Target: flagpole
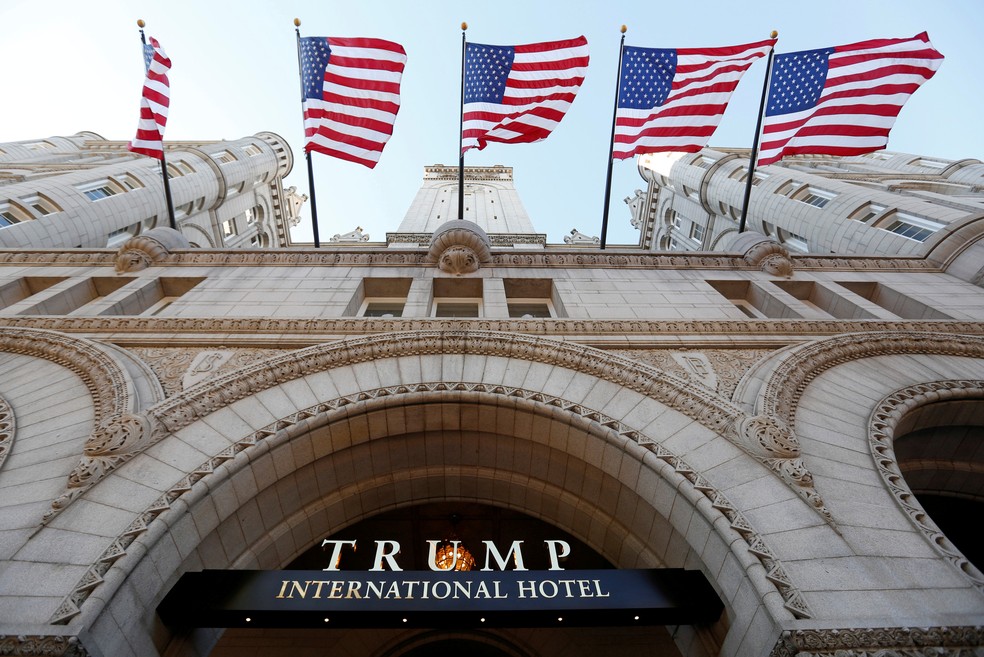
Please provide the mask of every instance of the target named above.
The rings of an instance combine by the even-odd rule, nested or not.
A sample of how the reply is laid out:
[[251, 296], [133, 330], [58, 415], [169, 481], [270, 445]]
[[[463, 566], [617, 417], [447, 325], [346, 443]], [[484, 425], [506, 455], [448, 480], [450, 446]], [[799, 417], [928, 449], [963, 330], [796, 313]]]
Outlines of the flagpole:
[[[162, 134], [160, 166], [164, 189], [166, 204], [168, 212], [170, 227], [175, 230], [178, 230], [176, 222], [165, 156], [163, 144], [163, 136]], [[142, 19], [138, 19], [137, 24], [139, 29], [142, 46], [146, 48], [146, 39], [144, 31], [145, 23]]]
[[[767, 98], [771, 77], [775, 48], [774, 44], [768, 55], [766, 74], [760, 101], [760, 107], [757, 122], [749, 163], [738, 233], [745, 232], [747, 211], [753, 184], [756, 163], [759, 149], [760, 137]], [[774, 29], [771, 34], [771, 39], [777, 39], [778, 33]]]
[[458, 220], [464, 220], [464, 161], [463, 138], [463, 109], [465, 93], [465, 72], [466, 40], [466, 31], [468, 26], [466, 22], [461, 23], [462, 34], [461, 67], [460, 119], [459, 138], [459, 159], [458, 176], [459, 180], [458, 191]]
[[[314, 248], [320, 248], [319, 230], [317, 213], [315, 188], [311, 150], [305, 146], [305, 152], [309, 184]], [[301, 47], [299, 29], [301, 22], [299, 18], [295, 18], [294, 21], [296, 38], [300, 89], [302, 105], [302, 126], [303, 124], [303, 108], [305, 99], [301, 52]]]
[[616, 91], [613, 110], [613, 114], [607, 170], [600, 243], [600, 247], [603, 251], [606, 247], [610, 200], [611, 194], [611, 186], [613, 170], [614, 141], [616, 128], [617, 112], [620, 89], [622, 60], [624, 49], [625, 34], [627, 30], [627, 25], [622, 25], [619, 51], [618, 66], [616, 82]]

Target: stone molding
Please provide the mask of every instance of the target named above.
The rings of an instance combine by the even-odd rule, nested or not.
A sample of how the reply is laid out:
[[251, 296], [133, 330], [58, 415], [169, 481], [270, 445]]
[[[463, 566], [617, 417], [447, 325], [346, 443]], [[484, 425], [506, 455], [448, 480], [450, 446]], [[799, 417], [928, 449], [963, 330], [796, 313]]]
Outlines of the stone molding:
[[20, 657], [90, 657], [90, 654], [75, 636], [55, 635], [0, 635], [0, 655], [8, 655]]
[[805, 389], [817, 376], [834, 366], [865, 358], [888, 355], [923, 354], [961, 356], [984, 359], [984, 337], [980, 337], [983, 323], [974, 323], [977, 329], [971, 332], [978, 335], [960, 335], [946, 332], [945, 326], [938, 326], [939, 332], [889, 331], [878, 333], [854, 333], [817, 341], [797, 350], [777, 365], [766, 381], [757, 406], [762, 414], [778, 419], [795, 431], [795, 417], [798, 403]]
[[877, 469], [887, 487], [910, 520], [936, 551], [966, 577], [980, 593], [984, 593], [984, 576], [949, 540], [926, 512], [908, 485], [899, 467], [894, 448], [895, 429], [900, 421], [911, 411], [923, 405], [940, 401], [959, 400], [984, 400], [984, 380], [955, 380], [931, 382], [907, 387], [896, 391], [881, 400], [870, 417], [868, 431], [869, 446]]
[[11, 407], [7, 401], [0, 395], [0, 470], [11, 450], [16, 430], [16, 425], [15, 416]]
[[115, 269], [117, 273], [126, 273], [140, 271], [148, 267], [162, 262], [176, 249], [190, 249], [190, 243], [182, 234], [173, 229], [165, 227], [159, 227], [150, 230], [145, 233], [129, 239], [118, 250], [115, 260]]
[[70, 370], [81, 378], [92, 396], [94, 412], [94, 423], [96, 427], [109, 419], [121, 416], [129, 410], [132, 403], [129, 378], [117, 362], [86, 339], [69, 336], [43, 329], [23, 328], [12, 328], [0, 326], [0, 352], [28, 355], [56, 363]]
[[491, 262], [490, 242], [488, 236], [483, 229], [473, 222], [462, 220], [453, 220], [445, 223], [435, 231], [429, 245], [426, 261], [438, 264], [439, 268], [446, 273], [457, 275], [476, 272], [481, 265]]
[[641, 335], [655, 338], [668, 335], [726, 336], [729, 344], [744, 345], [734, 339], [738, 336], [772, 336], [784, 345], [792, 341], [791, 336], [828, 336], [866, 332], [918, 332], [930, 330], [951, 334], [984, 335], [984, 322], [970, 321], [862, 320], [663, 320], [600, 320], [573, 318], [532, 319], [352, 318], [323, 319], [231, 318], [224, 317], [204, 318], [147, 317], [129, 316], [97, 317], [65, 316], [33, 317], [10, 316], [0, 318], [0, 328], [37, 328], [68, 333], [128, 335], [133, 338], [141, 334], [201, 334], [200, 341], [207, 344], [211, 335], [222, 335], [227, 342], [235, 335], [311, 336], [309, 343], [319, 342], [326, 336], [360, 335], [410, 331], [496, 331], [534, 335], [578, 336], [606, 338], [616, 335]]
[[[81, 606], [96, 588], [104, 582], [106, 574], [137, 537], [147, 531], [151, 524], [200, 481], [208, 477], [238, 454], [286, 431], [307, 430], [330, 422], [335, 415], [349, 416], [375, 399], [390, 403], [401, 395], [432, 396], [435, 402], [442, 400], [449, 391], [459, 401], [478, 400], [500, 397], [527, 401], [564, 411], [591, 422], [602, 432], [612, 432], [623, 441], [630, 440], [648, 450], [668, 467], [661, 475], [667, 478], [674, 477], [691, 491], [694, 508], [706, 516], [712, 526], [722, 516], [740, 538], [745, 547], [764, 569], [764, 577], [781, 596], [784, 608], [796, 619], [811, 619], [812, 612], [798, 587], [794, 585], [785, 568], [759, 533], [755, 530], [737, 507], [699, 473], [670, 451], [638, 431], [602, 413], [577, 403], [537, 391], [498, 385], [462, 382], [431, 382], [390, 386], [357, 392], [325, 401], [278, 420], [244, 437], [201, 464], [167, 491], [136, 518], [88, 570], [70, 595], [65, 598], [49, 622], [53, 624], [65, 624], [81, 612]], [[180, 421], [190, 424], [196, 416], [180, 412]], [[695, 504], [698, 497], [706, 498], [711, 505]], [[228, 476], [228, 468], [220, 470]]]
[[[259, 250], [241, 250], [193, 249], [169, 254], [160, 264], [174, 266], [214, 267], [335, 265], [352, 266], [415, 266], [429, 264], [427, 250], [371, 251], [328, 248], [317, 250], [289, 249]], [[500, 267], [606, 268], [610, 267], [679, 270], [759, 270], [758, 266], [751, 264], [738, 254], [672, 254], [642, 253], [627, 251], [622, 253], [554, 250], [548, 252], [518, 253], [512, 251], [491, 253], [490, 265]], [[791, 255], [790, 259], [796, 270], [855, 271], [942, 272], [940, 266], [919, 257], [904, 257]], [[76, 249], [61, 251], [19, 250], [0, 250], [0, 264], [115, 266], [116, 251]], [[509, 240], [517, 244], [523, 240]], [[531, 243], [540, 243], [537, 237]]]
[[966, 626], [944, 627], [908, 627], [820, 629], [808, 629], [784, 631], [769, 657], [929, 657], [979, 657], [981, 647], [984, 643], [984, 626]]

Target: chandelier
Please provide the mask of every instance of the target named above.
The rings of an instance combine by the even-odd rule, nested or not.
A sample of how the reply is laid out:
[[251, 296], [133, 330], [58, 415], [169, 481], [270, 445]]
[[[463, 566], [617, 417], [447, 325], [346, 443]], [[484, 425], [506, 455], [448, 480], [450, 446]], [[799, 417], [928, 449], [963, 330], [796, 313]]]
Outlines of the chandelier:
[[434, 565], [441, 570], [469, 571], [473, 569], [476, 563], [474, 558], [470, 552], [457, 540], [453, 540], [445, 539], [438, 544], [435, 552]]
[[456, 514], [452, 514], [450, 519], [452, 526], [450, 536], [436, 545], [432, 562], [437, 569], [447, 571], [471, 571], [476, 564], [474, 557], [462, 544], [455, 532], [455, 527], [461, 518]]

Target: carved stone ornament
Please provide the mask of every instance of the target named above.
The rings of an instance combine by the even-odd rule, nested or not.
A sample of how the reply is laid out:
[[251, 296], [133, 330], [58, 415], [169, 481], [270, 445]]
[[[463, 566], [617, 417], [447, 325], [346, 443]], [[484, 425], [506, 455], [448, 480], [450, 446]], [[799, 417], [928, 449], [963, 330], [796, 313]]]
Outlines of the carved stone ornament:
[[442, 252], [438, 264], [440, 269], [444, 272], [457, 275], [476, 272], [479, 268], [479, 259], [476, 253], [470, 248], [466, 246], [452, 246]]
[[748, 264], [758, 268], [765, 273], [775, 276], [790, 277], [793, 272], [793, 264], [787, 249], [772, 239], [754, 232], [739, 233], [729, 247], [730, 251], [739, 253]]
[[600, 244], [600, 238], [596, 236], [590, 236], [579, 231], [575, 227], [570, 231], [570, 235], [564, 237], [564, 243], [572, 245], [579, 245], [594, 246]]
[[15, 419], [13, 411], [9, 404], [0, 396], [0, 468], [2, 468], [4, 462], [11, 449], [15, 433]]
[[784, 631], [769, 657], [979, 657], [984, 640], [984, 626], [944, 626], [935, 627], [838, 628], [834, 629], [808, 629]]
[[0, 655], [31, 657], [43, 656], [50, 657], [89, 657], [90, 654], [75, 636], [53, 635], [33, 635], [19, 634], [17, 635], [0, 635]]
[[462, 220], [452, 220], [440, 226], [434, 233], [429, 246], [427, 260], [438, 264], [439, 268], [447, 273], [458, 275], [477, 271], [481, 264], [491, 262], [490, 239], [483, 229], [473, 222]]
[[190, 249], [190, 244], [187, 239], [176, 230], [165, 227], [158, 227], [128, 240], [120, 247], [115, 259], [115, 268], [117, 273], [124, 273], [140, 271], [156, 263], [164, 261], [174, 249]]
[[370, 239], [370, 235], [363, 232], [362, 226], [357, 226], [354, 230], [344, 234], [336, 234], [328, 241], [335, 243], [355, 243], [368, 242]]

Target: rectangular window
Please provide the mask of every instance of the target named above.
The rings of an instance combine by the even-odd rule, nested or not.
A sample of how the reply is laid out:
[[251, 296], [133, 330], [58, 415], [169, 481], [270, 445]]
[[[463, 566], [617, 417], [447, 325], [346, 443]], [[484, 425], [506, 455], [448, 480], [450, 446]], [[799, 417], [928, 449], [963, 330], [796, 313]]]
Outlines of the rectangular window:
[[507, 303], [510, 318], [546, 318], [553, 317], [550, 308], [550, 304], [546, 302], [511, 301]]
[[235, 157], [228, 151], [221, 151], [221, 152], [214, 154], [213, 158], [218, 161], [223, 165], [229, 163], [237, 161]]
[[867, 281], [863, 282], [845, 282], [837, 281], [839, 285], [903, 319], [920, 320], [948, 320], [952, 318], [941, 311], [881, 283]]
[[14, 212], [6, 208], [0, 208], [0, 227], [6, 227], [20, 222], [20, 221]]
[[405, 305], [405, 299], [394, 299], [388, 300], [374, 299], [366, 302], [362, 315], [364, 317], [389, 318], [402, 317]]
[[39, 195], [27, 198], [21, 199], [21, 202], [35, 211], [42, 216], [47, 216], [61, 211], [62, 209], [44, 195]]
[[464, 300], [443, 300], [437, 302], [434, 316], [440, 318], [475, 318], [479, 317], [480, 302]]
[[254, 144], [250, 144], [244, 148], [244, 152], [245, 152], [247, 156], [252, 157], [256, 156], [262, 153], [262, 151], [259, 147]]
[[696, 223], [692, 223], [690, 229], [689, 238], [697, 244], [701, 244], [703, 237], [705, 233], [705, 228], [701, 225]]
[[75, 188], [86, 196], [91, 201], [97, 201], [123, 192], [126, 190], [112, 180], [104, 180], [96, 182], [78, 186]]
[[222, 222], [221, 227], [222, 227], [223, 237], [230, 237], [238, 234], [234, 219], [230, 219]]
[[915, 241], [923, 242], [936, 232], [944, 227], [944, 225], [924, 218], [901, 212], [895, 212], [880, 221], [876, 227], [898, 234]]
[[824, 207], [832, 200], [836, 197], [835, 193], [809, 186], [794, 197], [795, 200], [820, 208]]
[[746, 280], [709, 280], [705, 282], [727, 299], [746, 316], [752, 318], [761, 318], [800, 319], [801, 315], [762, 285]]

